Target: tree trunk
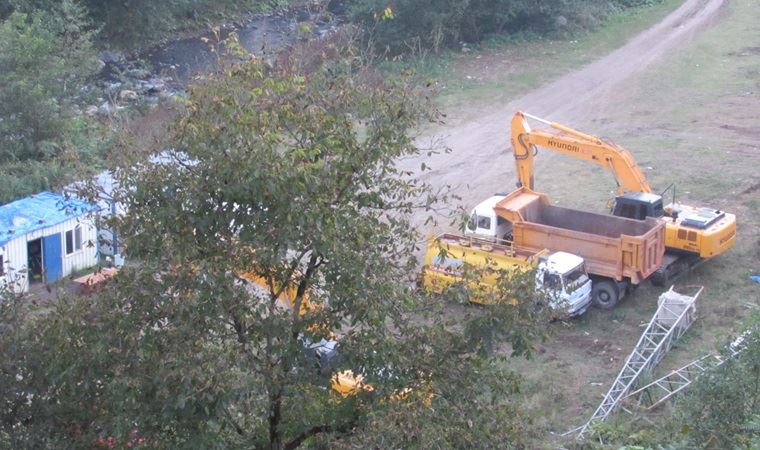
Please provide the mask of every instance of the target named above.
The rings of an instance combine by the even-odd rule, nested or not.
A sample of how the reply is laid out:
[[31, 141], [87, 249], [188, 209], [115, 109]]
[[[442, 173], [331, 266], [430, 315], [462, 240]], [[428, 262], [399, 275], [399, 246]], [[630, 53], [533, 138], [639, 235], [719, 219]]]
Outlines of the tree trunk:
[[270, 450], [282, 450], [282, 437], [279, 431], [279, 424], [281, 420], [281, 405], [282, 401], [281, 396], [281, 391], [280, 389], [270, 397], [269, 433], [270, 439]]

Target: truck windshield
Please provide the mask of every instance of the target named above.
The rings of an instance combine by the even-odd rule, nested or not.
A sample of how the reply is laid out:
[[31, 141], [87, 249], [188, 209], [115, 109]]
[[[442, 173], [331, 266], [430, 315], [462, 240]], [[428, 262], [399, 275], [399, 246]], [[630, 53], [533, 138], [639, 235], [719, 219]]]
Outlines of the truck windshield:
[[586, 267], [582, 264], [563, 275], [564, 284], [566, 289], [568, 293], [574, 292], [576, 290], [584, 284], [588, 278], [585, 268]]

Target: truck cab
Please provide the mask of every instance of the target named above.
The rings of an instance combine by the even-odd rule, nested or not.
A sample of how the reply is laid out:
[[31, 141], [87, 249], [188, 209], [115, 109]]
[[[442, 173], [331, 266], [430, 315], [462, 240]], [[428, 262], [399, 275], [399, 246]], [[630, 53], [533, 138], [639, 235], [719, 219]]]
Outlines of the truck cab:
[[511, 240], [512, 234], [512, 225], [503, 218], [496, 215], [494, 208], [497, 203], [506, 197], [506, 195], [497, 193], [477, 205], [471, 212], [470, 218], [464, 234], [492, 240]]
[[536, 275], [536, 290], [545, 292], [550, 299], [552, 308], [564, 310], [567, 316], [577, 316], [583, 314], [591, 304], [592, 283], [586, 271], [583, 258], [569, 253], [560, 251], [539, 259]]

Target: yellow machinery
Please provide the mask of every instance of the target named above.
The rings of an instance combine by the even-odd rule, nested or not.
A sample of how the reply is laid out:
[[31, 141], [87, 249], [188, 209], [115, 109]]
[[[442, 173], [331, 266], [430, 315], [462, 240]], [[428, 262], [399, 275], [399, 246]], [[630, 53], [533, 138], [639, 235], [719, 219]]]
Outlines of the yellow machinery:
[[[351, 370], [346, 370], [335, 373], [330, 380], [330, 386], [333, 391], [345, 397], [356, 394], [360, 392], [370, 392], [374, 389], [369, 385], [363, 383], [363, 376], [354, 374]], [[297, 287], [292, 283], [283, 289], [278, 297], [278, 301], [280, 306], [292, 311], [294, 309], [297, 296]], [[268, 284], [264, 277], [258, 275], [251, 272], [239, 273], [239, 277], [263, 290], [269, 291]], [[320, 307], [314, 305], [310, 302], [308, 292], [302, 297], [300, 308], [300, 316], [309, 313], [307, 312], [315, 311]], [[320, 331], [315, 329], [310, 329], [306, 331], [314, 333]], [[334, 335], [330, 340], [334, 342]]]
[[[470, 300], [475, 303], [486, 304], [490, 303], [488, 295], [497, 284], [500, 269], [519, 270], [529, 270], [536, 266], [539, 256], [547, 256], [549, 251], [535, 252], [520, 251], [508, 241], [491, 241], [470, 236], [462, 236], [451, 234], [443, 234], [430, 241], [424, 259], [424, 264], [421, 275], [421, 286], [429, 292], [441, 293], [448, 287], [465, 282], [466, 277], [464, 271], [465, 264], [484, 271], [466, 281], [474, 294]], [[447, 255], [444, 259], [439, 256], [443, 248]]]
[[[331, 390], [344, 398], [362, 393], [370, 394], [375, 391], [372, 385], [364, 382], [364, 375], [356, 374], [350, 370], [343, 370], [333, 374], [329, 381]], [[295, 303], [297, 296], [297, 287], [291, 283], [282, 290], [278, 298], [279, 305], [292, 311], [295, 307]], [[265, 278], [251, 272], [244, 272], [239, 274], [241, 278], [263, 290], [269, 291], [269, 287]], [[310, 302], [310, 297], [307, 291], [301, 300], [300, 315], [318, 311], [322, 306]], [[402, 401], [408, 399], [411, 391], [408, 387], [390, 395], [391, 400]], [[432, 394], [426, 393], [422, 399], [424, 403], [429, 406], [432, 401]], [[314, 325], [306, 330], [314, 334], [320, 334], [318, 327]], [[323, 341], [331, 344], [337, 344], [335, 336], [330, 332], [329, 340]], [[330, 348], [335, 348], [335, 345], [329, 345]]]
[[[429, 241], [420, 280], [421, 286], [429, 292], [440, 293], [452, 285], [465, 284], [471, 289], [470, 302], [484, 304], [493, 304], [498, 293], [497, 289], [502, 271], [527, 271], [535, 269], [535, 288], [546, 293], [551, 307], [563, 310], [564, 315], [573, 316], [583, 314], [591, 303], [591, 282], [586, 272], [584, 259], [576, 255], [564, 252], [556, 252], [552, 253], [547, 250], [532, 250], [516, 246], [510, 241], [498, 240], [444, 233]], [[466, 272], [468, 267], [476, 268], [477, 272], [469, 276]], [[515, 299], [508, 299], [507, 303], [511, 305], [517, 304]]]
[[[612, 172], [618, 187], [613, 211], [614, 215], [641, 220], [648, 216], [661, 219], [665, 225], [665, 245], [668, 252], [661, 268], [653, 281], [658, 284], [663, 284], [689, 266], [701, 261], [724, 253], [734, 245], [736, 240], [736, 215], [706, 207], [694, 207], [672, 203], [663, 207], [662, 195], [654, 193], [632, 155], [628, 150], [595, 136], [583, 133], [563, 125], [545, 120], [519, 111], [513, 116], [511, 124], [511, 140], [517, 169], [518, 185], [534, 189], [534, 160], [538, 146], [594, 163]], [[526, 119], [532, 119], [548, 126], [549, 130], [531, 129]]]
[[[295, 304], [297, 297], [297, 286], [291, 283], [283, 289], [278, 298], [279, 303], [284, 307], [291, 310], [295, 308]], [[264, 277], [258, 275], [251, 272], [245, 272], [238, 275], [247, 281], [256, 285], [267, 291], [269, 290], [268, 284]], [[315, 311], [317, 308], [310, 302], [308, 292], [304, 294], [304, 295], [301, 301], [300, 310], [300, 314], [303, 315], [311, 311]]]

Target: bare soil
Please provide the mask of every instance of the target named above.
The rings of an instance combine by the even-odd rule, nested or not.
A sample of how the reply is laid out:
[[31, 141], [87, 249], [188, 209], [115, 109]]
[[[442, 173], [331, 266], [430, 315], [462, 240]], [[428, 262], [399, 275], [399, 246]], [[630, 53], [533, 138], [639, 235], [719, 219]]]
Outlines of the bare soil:
[[[724, 3], [724, 0], [687, 0], [683, 5], [656, 25], [635, 37], [622, 47], [599, 60], [506, 104], [482, 111], [476, 120], [445, 128], [440, 134], [420, 139], [422, 145], [431, 147], [442, 143], [452, 151], [448, 153], [406, 161], [404, 166], [417, 171], [423, 162], [434, 169], [420, 174], [420, 178], [436, 186], [451, 185], [461, 197], [463, 205], [472, 205], [494, 192], [514, 188], [514, 166], [509, 145], [509, 121], [514, 112], [521, 110], [558, 122], [578, 125], [604, 118], [594, 113], [607, 108], [611, 93], [623, 89], [627, 79], [663, 57], [666, 52], [686, 42], [714, 21]], [[548, 153], [542, 157], [544, 163], [555, 156]]]

